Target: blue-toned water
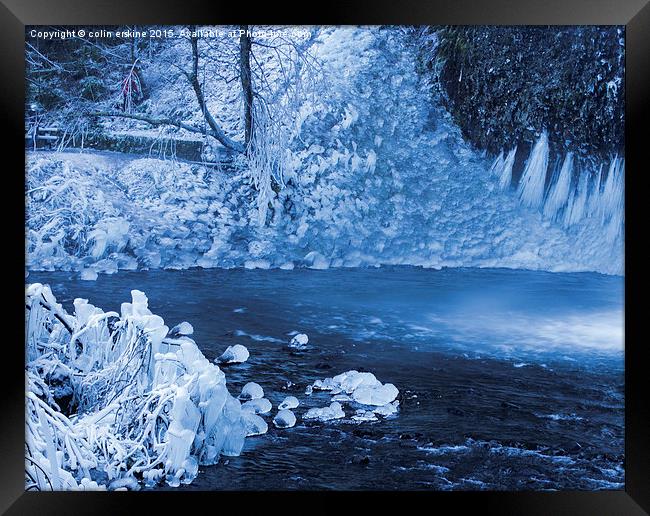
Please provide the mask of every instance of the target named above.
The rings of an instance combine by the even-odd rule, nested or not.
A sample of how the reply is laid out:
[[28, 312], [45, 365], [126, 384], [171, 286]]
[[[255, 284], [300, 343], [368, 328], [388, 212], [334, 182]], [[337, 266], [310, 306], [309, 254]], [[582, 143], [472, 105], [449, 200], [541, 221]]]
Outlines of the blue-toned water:
[[[87, 283], [66, 272], [30, 273], [27, 282], [49, 282], [58, 300], [70, 311], [73, 297], [83, 297], [106, 310], [118, 310], [134, 287], [147, 293], [152, 311], [162, 316], [170, 327], [186, 319], [194, 325], [196, 342], [209, 359], [217, 358], [229, 344], [242, 343], [252, 354], [247, 363], [225, 367], [230, 390], [235, 395], [247, 381], [258, 381], [275, 407], [289, 392], [300, 399], [297, 427], [287, 430], [270, 429], [268, 434], [248, 439], [242, 455], [204, 469], [189, 489], [622, 489], [624, 480], [623, 278], [589, 273], [553, 273], [498, 269], [425, 269], [406, 267], [364, 269], [296, 270], [201, 270], [122, 272]], [[305, 387], [317, 380], [352, 369], [373, 371], [380, 381], [394, 383], [401, 392], [398, 416], [374, 423], [357, 424], [348, 419], [332, 423], [305, 424], [300, 418], [307, 408], [329, 404], [328, 393], [305, 394]], [[309, 349], [298, 352], [285, 346], [295, 330], [309, 335]]]

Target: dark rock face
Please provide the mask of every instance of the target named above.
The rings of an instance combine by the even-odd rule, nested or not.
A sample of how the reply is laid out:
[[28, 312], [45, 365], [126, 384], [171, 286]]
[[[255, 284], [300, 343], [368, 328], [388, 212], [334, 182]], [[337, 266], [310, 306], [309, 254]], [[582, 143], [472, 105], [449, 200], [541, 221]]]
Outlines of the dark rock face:
[[493, 154], [520, 144], [528, 147], [546, 128], [552, 153], [562, 153], [570, 150], [579, 154], [606, 158], [614, 152], [622, 153], [624, 146], [624, 28], [587, 26], [565, 27], [536, 27], [461, 26], [438, 29], [438, 46], [431, 45], [422, 53], [424, 69], [437, 76], [444, 101], [466, 138], [479, 149], [484, 149]]

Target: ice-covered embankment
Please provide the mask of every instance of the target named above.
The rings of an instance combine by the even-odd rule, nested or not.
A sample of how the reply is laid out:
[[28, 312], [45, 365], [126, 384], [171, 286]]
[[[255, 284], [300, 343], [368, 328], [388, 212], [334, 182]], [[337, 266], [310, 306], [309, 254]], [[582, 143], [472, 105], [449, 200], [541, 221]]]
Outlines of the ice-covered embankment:
[[[28, 155], [28, 259], [30, 269], [87, 271], [83, 277], [124, 269], [211, 267], [285, 268], [304, 267], [317, 268], [380, 265], [411, 265], [429, 267], [502, 267], [557, 271], [593, 271], [611, 274], [623, 274], [622, 250], [624, 162], [618, 158], [590, 163], [582, 157], [551, 154], [544, 135], [527, 157], [507, 147], [496, 161], [473, 148], [438, 99], [432, 98], [407, 37], [398, 29], [320, 28], [308, 50], [319, 64], [304, 95], [292, 100], [293, 108], [285, 121], [290, 133], [280, 161], [284, 164], [281, 184], [276, 189], [264, 188], [269, 200], [260, 204], [253, 182], [256, 164], [242, 161], [237, 169], [227, 174], [198, 165], [152, 159], [122, 160], [121, 165], [95, 155]], [[271, 100], [282, 106], [288, 101], [280, 90]], [[261, 221], [258, 207], [264, 206], [265, 219]]]
[[27, 288], [26, 305], [27, 400], [26, 413], [26, 469], [27, 487], [58, 490], [81, 489], [138, 489], [142, 484], [151, 486], [165, 482], [172, 486], [191, 482], [197, 474], [199, 465], [216, 464], [221, 456], [239, 456], [246, 436], [266, 432], [266, 423], [257, 416], [255, 407], [245, 407], [228, 392], [224, 373], [202, 355], [195, 342], [186, 335], [189, 325], [180, 325], [175, 337], [170, 336], [162, 318], [150, 312], [146, 296], [141, 291], [132, 290], [132, 302], [122, 304], [121, 313], [105, 312], [81, 299], [75, 299], [75, 315], [68, 314], [56, 300], [48, 286], [33, 284]]

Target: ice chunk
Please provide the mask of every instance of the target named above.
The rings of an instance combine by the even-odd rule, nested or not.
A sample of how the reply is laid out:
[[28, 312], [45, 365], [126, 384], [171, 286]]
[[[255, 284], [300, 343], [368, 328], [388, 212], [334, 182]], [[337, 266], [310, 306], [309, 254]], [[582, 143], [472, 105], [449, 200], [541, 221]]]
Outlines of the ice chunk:
[[399, 393], [398, 389], [394, 385], [389, 383], [378, 387], [362, 386], [354, 390], [352, 394], [353, 399], [359, 403], [369, 405], [383, 406], [393, 401]]
[[272, 408], [272, 404], [268, 399], [264, 398], [260, 398], [256, 399], [253, 399], [246, 402], [242, 405], [242, 411], [247, 411], [252, 412], [256, 414], [265, 414], [269, 412]]
[[80, 279], [84, 281], [93, 281], [97, 280], [98, 276], [98, 274], [96, 270], [88, 268], [81, 270], [80, 277]]
[[357, 422], [368, 422], [377, 421], [378, 419], [373, 411], [369, 410], [365, 410], [361, 409], [356, 411], [355, 415], [352, 416], [352, 419]]
[[170, 336], [191, 336], [194, 332], [193, 326], [185, 321], [173, 327], [169, 332]]
[[295, 408], [299, 406], [299, 401], [296, 397], [292, 396], [288, 396], [278, 405], [278, 409], [281, 411], [287, 409], [291, 409]]
[[335, 401], [349, 401], [349, 397], [342, 397], [347, 393], [352, 399], [358, 403], [366, 405], [383, 406], [395, 400], [399, 393], [398, 389], [391, 383], [383, 384], [371, 372], [359, 372], [355, 370], [351, 370], [333, 377], [315, 381], [311, 388], [315, 390], [331, 391], [336, 397]]
[[287, 409], [284, 409], [279, 411], [273, 420], [274, 425], [278, 428], [288, 428], [293, 427], [296, 423], [296, 418], [293, 412]]
[[289, 344], [289, 347], [296, 349], [304, 349], [306, 346], [309, 340], [307, 335], [305, 334], [296, 334], [291, 340]]
[[304, 257], [304, 261], [307, 267], [314, 269], [328, 269], [330, 265], [330, 260], [325, 257], [320, 253], [315, 251], [311, 251]]
[[399, 404], [399, 400], [396, 400], [391, 403], [381, 406], [377, 408], [372, 411], [376, 414], [386, 417], [393, 414], [397, 412], [397, 408]]
[[260, 435], [265, 434], [268, 430], [268, 424], [259, 416], [252, 412], [244, 411], [242, 414], [242, 420], [244, 424], [246, 431], [246, 437], [256, 435]]
[[318, 408], [314, 408], [310, 409], [303, 415], [303, 419], [315, 419], [321, 421], [326, 421], [335, 419], [339, 419], [345, 417], [345, 414], [340, 403], [336, 402], [332, 402], [328, 407]]
[[236, 344], [228, 347], [222, 355], [216, 359], [216, 362], [221, 363], [241, 363], [246, 362], [249, 357], [249, 352], [246, 347], [240, 344]]
[[264, 394], [262, 387], [258, 384], [254, 382], [248, 382], [243, 388], [239, 398], [243, 400], [252, 400], [256, 399], [263, 398]]

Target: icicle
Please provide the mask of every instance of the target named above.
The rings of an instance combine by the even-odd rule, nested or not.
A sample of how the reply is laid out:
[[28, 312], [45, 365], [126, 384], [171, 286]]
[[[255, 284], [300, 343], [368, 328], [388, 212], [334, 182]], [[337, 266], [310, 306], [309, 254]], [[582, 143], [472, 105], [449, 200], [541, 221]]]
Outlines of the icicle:
[[569, 226], [578, 223], [583, 218], [585, 211], [588, 193], [589, 177], [589, 173], [583, 173], [580, 178], [579, 183], [575, 192], [573, 192], [565, 214], [565, 224]]
[[499, 175], [504, 163], [504, 155], [502, 150], [495, 160], [490, 168], [490, 174], [493, 175], [499, 176]]
[[610, 241], [614, 241], [622, 234], [624, 222], [624, 160], [615, 156], [611, 161], [606, 181], [601, 195], [600, 206], [600, 210], [601, 221], [605, 228], [607, 239]]
[[542, 205], [544, 194], [544, 189], [548, 164], [549, 148], [547, 135], [544, 131], [536, 143], [532, 150], [519, 184], [518, 191], [521, 200], [524, 205], [533, 208], [537, 208]]
[[615, 156], [611, 161], [604, 187], [601, 196], [599, 214], [603, 223], [608, 219], [612, 217], [616, 214], [617, 210], [622, 209], [623, 189], [623, 179], [624, 161]]
[[506, 190], [510, 186], [512, 177], [512, 170], [514, 163], [517, 147], [516, 145], [508, 154], [503, 163], [499, 176], [499, 186], [502, 190]]
[[593, 188], [590, 191], [587, 205], [586, 216], [591, 217], [598, 215], [602, 201], [601, 190], [602, 185], [602, 181], [603, 165], [601, 164], [598, 169], [598, 171], [594, 180]]
[[568, 202], [573, 166], [573, 153], [569, 152], [566, 156], [560, 171], [554, 182], [549, 189], [549, 193], [544, 206], [544, 215], [550, 218], [557, 218], [561, 210]]

